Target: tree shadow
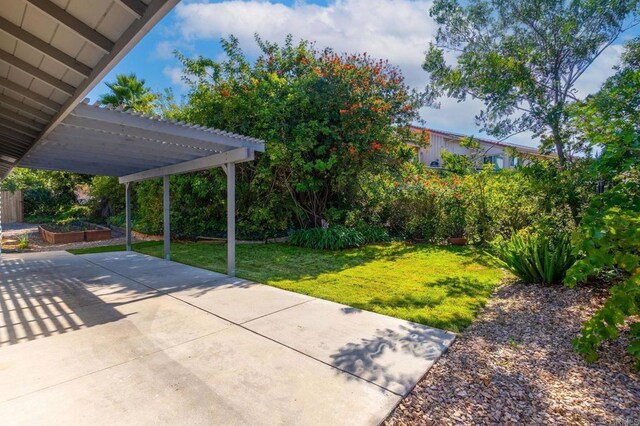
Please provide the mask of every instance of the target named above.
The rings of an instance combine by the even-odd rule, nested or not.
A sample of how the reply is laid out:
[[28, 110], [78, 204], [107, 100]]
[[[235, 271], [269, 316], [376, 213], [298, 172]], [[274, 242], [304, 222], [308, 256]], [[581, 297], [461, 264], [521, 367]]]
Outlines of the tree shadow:
[[357, 377], [376, 384], [386, 390], [402, 395], [406, 395], [453, 341], [454, 337], [452, 333], [413, 323], [407, 323], [396, 328], [376, 329], [372, 336], [345, 344], [334, 353], [330, 355], [331, 365]]

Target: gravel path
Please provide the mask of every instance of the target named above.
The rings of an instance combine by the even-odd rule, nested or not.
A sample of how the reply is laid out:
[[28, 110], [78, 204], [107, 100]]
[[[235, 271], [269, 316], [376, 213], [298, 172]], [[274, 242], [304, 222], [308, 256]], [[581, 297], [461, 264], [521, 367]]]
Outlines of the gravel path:
[[514, 284], [499, 288], [476, 320], [455, 342], [410, 394], [401, 403], [387, 420], [386, 425], [432, 424], [443, 425], [475, 424], [589, 424], [640, 425], [640, 376], [632, 370], [633, 361], [625, 351], [625, 332], [617, 341], [607, 344], [605, 355], [595, 364], [589, 365], [576, 355], [570, 342], [580, 329], [580, 325], [604, 302], [608, 291], [596, 288], [539, 287]]

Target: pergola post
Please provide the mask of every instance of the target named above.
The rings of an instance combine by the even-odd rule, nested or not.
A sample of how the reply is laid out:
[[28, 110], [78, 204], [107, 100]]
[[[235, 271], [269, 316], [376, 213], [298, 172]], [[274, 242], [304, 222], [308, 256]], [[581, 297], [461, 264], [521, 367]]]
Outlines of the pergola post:
[[235, 224], [235, 163], [227, 163], [225, 169], [227, 176], [227, 275], [231, 276], [235, 276], [236, 271], [235, 254], [236, 245]]
[[132, 241], [131, 236], [132, 232], [131, 215], [131, 182], [126, 182], [125, 185], [125, 205], [126, 227], [126, 250], [131, 252], [132, 248]]
[[164, 257], [166, 260], [170, 260], [170, 191], [169, 176], [164, 174], [163, 179], [163, 206], [164, 228], [163, 227], [164, 242], [163, 247]]

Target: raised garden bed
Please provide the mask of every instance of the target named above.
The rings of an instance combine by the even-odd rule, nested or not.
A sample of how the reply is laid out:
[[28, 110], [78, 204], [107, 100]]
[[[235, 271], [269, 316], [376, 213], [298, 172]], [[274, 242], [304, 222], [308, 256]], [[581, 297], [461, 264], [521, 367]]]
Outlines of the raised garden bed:
[[51, 244], [65, 244], [77, 242], [107, 240], [112, 238], [111, 229], [98, 225], [82, 222], [73, 222], [75, 223], [61, 225], [55, 224], [39, 225], [39, 231], [42, 239]]

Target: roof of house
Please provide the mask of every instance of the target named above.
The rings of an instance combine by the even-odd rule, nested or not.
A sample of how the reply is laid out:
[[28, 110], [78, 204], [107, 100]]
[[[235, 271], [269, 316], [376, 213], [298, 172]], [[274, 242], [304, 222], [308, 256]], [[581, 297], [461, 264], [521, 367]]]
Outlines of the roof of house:
[[[540, 154], [537, 148], [511, 143], [489, 139], [484, 138], [472, 137], [482, 143], [490, 144], [501, 147], [509, 147], [532, 154]], [[470, 136], [462, 134], [448, 131], [444, 131], [430, 128], [424, 128], [416, 126], [412, 126], [411, 129], [417, 132], [424, 130], [426, 130], [432, 134], [436, 134], [455, 139], [458, 139]]]

